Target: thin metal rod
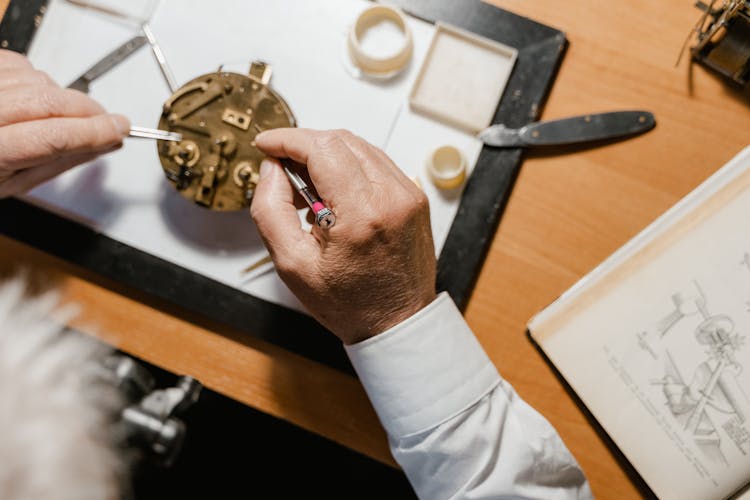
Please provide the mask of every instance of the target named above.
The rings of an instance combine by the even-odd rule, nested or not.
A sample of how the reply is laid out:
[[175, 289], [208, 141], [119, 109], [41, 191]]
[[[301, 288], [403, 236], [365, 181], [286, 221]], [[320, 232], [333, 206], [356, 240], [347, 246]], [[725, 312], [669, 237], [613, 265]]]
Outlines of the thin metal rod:
[[271, 257], [268, 253], [261, 258], [256, 261], [241, 271], [241, 274], [247, 274], [265, 265], [273, 262]]
[[174, 93], [178, 90], [178, 85], [174, 76], [167, 62], [163, 52], [152, 31], [148, 22], [144, 22], [141, 26], [141, 28], [148, 40], [155, 58], [158, 64], [168, 86], [171, 92]]
[[135, 127], [135, 126], [130, 129], [129, 137], [153, 139], [179, 142], [183, 139], [182, 135], [178, 133], [161, 130], [142, 127]]
[[84, 0], [66, 0], [70, 3], [78, 7], [92, 10], [114, 17], [138, 24], [142, 24], [143, 20], [130, 15], [124, 12], [111, 8], [94, 4]]

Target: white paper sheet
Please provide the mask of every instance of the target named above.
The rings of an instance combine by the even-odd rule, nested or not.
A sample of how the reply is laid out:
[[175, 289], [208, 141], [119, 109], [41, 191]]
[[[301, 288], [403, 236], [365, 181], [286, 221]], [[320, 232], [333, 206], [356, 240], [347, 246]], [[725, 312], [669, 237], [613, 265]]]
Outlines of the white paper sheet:
[[727, 498], [740, 488], [748, 489], [750, 465], [750, 353], [746, 335], [750, 329], [750, 219], [750, 148], [747, 148], [531, 321], [529, 329], [553, 363], [659, 498], [687, 500]]
[[[370, 3], [363, 0], [331, 0], [310, 2], [303, 0], [252, 1], [229, 0], [161, 0], [151, 20], [151, 26], [179, 83], [216, 69], [220, 64], [246, 71], [250, 60], [259, 59], [273, 64], [272, 86], [286, 99], [302, 127], [322, 129], [347, 128], [385, 150], [408, 175], [419, 178], [429, 198], [437, 254], [442, 247], [458, 206], [460, 193], [442, 193], [433, 187], [424, 172], [424, 161], [432, 149], [450, 143], [463, 151], [470, 167], [476, 163], [482, 144], [470, 135], [412, 113], [406, 97], [432, 37], [433, 25], [409, 18], [414, 38], [414, 57], [406, 72], [393, 81], [377, 83], [353, 78], [343, 62], [345, 37], [354, 18]], [[197, 206], [179, 196], [164, 178], [153, 141], [127, 140], [124, 149], [68, 173], [32, 191], [27, 199], [83, 223], [116, 240], [260, 298], [300, 310], [304, 309], [272, 271], [249, 280], [240, 271], [266, 254], [256, 230], [247, 213], [213, 213]], [[52, 0], [29, 53], [33, 63], [63, 85], [70, 83], [104, 55], [136, 34], [137, 27], [59, 0]], [[147, 46], [92, 84], [90, 94], [110, 111], [126, 114], [134, 125], [155, 127], [169, 91]], [[148, 5], [108, 0], [106, 4], [139, 16]]]

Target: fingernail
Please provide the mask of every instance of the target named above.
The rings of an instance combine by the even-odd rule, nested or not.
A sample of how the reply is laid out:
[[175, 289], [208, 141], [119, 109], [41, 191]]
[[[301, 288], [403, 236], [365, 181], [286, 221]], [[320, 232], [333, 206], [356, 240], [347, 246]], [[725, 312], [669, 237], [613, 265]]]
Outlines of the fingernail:
[[260, 178], [262, 179], [266, 177], [274, 167], [274, 165], [272, 161], [268, 159], [264, 159], [261, 163], [260, 168]]
[[260, 139], [262, 140], [262, 137], [267, 133], [264, 131], [257, 134], [254, 139], [256, 141]]
[[112, 120], [119, 133], [124, 137], [128, 135], [130, 131], [130, 126], [131, 128], [130, 122], [128, 118], [122, 115], [111, 115]]

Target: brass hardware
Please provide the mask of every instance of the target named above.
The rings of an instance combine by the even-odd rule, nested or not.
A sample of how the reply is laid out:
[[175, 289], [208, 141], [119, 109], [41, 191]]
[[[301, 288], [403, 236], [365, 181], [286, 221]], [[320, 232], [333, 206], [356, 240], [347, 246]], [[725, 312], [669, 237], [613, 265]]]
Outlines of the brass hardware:
[[[244, 113], [240, 111], [229, 108], [226, 108], [222, 116], [222, 120], [226, 123], [234, 126], [243, 130], [248, 130], [252, 119], [251, 117], [251, 113]], [[250, 108], [248, 111], [252, 111]]]
[[234, 168], [233, 175], [233, 179], [236, 185], [242, 188], [249, 184], [257, 184], [259, 178], [258, 169], [254, 167], [251, 162], [243, 161]]
[[178, 144], [170, 147], [169, 153], [175, 163], [179, 166], [184, 166], [188, 168], [195, 166], [200, 158], [200, 150], [196, 144], [192, 141], [184, 140]]
[[264, 62], [260, 61], [252, 61], [250, 67], [249, 74], [250, 78], [254, 80], [262, 85], [269, 85], [272, 74], [272, 70], [271, 66]]
[[259, 166], [265, 155], [255, 147], [254, 137], [261, 131], [274, 128], [295, 126], [295, 119], [286, 102], [267, 85], [271, 72], [270, 66], [254, 62], [249, 75], [219, 71], [203, 75], [189, 82], [176, 91], [165, 103], [159, 125], [159, 129], [178, 132], [184, 136], [181, 143], [158, 141], [159, 158], [168, 181], [185, 197], [206, 208], [222, 211], [240, 210], [249, 207], [259, 178]]

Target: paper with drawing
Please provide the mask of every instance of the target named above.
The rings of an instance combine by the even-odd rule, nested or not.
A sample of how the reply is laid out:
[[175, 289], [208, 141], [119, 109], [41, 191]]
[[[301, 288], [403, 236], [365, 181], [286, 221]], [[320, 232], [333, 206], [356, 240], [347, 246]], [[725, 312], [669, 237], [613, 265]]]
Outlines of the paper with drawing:
[[[568, 296], [571, 305], [565, 313], [563, 304], [547, 319], [543, 313], [530, 324], [531, 331], [539, 331], [539, 343], [600, 423], [657, 494], [680, 499], [724, 498], [750, 481], [750, 237], [750, 148], [733, 168], [740, 173], [708, 203], [684, 208], [682, 217], [657, 239], [641, 247], [636, 258], [625, 257], [591, 285], [595, 291], [589, 294], [585, 284], [578, 289], [579, 298]], [[545, 320], [560, 321], [545, 333]]]

